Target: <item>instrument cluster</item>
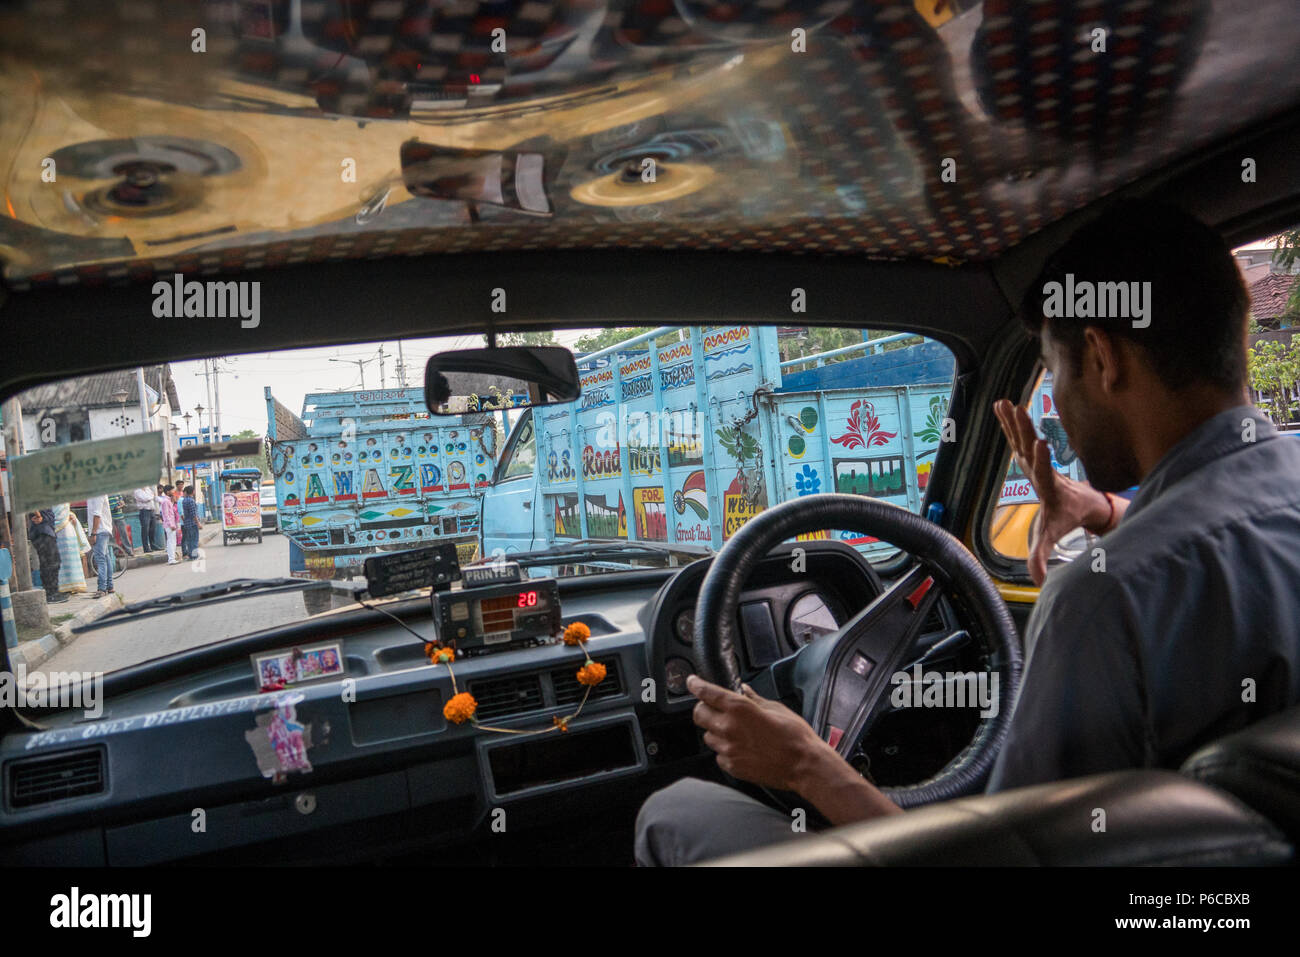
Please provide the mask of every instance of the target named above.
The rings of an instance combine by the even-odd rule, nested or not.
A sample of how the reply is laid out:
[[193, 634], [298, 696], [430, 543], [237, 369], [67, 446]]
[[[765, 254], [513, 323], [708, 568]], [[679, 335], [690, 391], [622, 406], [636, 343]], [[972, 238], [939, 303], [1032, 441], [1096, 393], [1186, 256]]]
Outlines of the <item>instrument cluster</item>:
[[[738, 603], [739, 654], [742, 673], [753, 673], [823, 637], [837, 632], [851, 617], [884, 589], [867, 560], [846, 546], [832, 548], [828, 542], [822, 549], [809, 549], [807, 568], [795, 573], [779, 548], [756, 569]], [[696, 604], [700, 584], [710, 564], [703, 560], [686, 567], [655, 596], [647, 646], [652, 674], [661, 674], [667, 690], [667, 705], [690, 701], [685, 680], [699, 668], [694, 646]]]

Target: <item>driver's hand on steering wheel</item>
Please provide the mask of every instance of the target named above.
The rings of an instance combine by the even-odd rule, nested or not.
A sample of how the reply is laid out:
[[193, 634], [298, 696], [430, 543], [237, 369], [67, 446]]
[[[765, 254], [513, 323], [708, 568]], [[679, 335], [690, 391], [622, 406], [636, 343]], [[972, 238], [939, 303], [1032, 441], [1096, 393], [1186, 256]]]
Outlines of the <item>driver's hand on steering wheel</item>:
[[743, 695], [691, 675], [687, 680], [687, 689], [699, 700], [693, 711], [694, 722], [705, 731], [704, 743], [716, 753], [718, 766], [729, 775], [765, 787], [797, 792], [809, 766], [828, 757], [842, 760], [802, 717], [781, 703], [764, 698], [745, 685]]
[[700, 700], [693, 711], [694, 722], [705, 731], [704, 742], [716, 753], [718, 766], [730, 776], [768, 788], [795, 792], [815, 806], [832, 825], [841, 825], [903, 811], [857, 772], [834, 748], [820, 738], [802, 717], [779, 702], [763, 698], [746, 685], [742, 695], [692, 675], [687, 679], [687, 689]]

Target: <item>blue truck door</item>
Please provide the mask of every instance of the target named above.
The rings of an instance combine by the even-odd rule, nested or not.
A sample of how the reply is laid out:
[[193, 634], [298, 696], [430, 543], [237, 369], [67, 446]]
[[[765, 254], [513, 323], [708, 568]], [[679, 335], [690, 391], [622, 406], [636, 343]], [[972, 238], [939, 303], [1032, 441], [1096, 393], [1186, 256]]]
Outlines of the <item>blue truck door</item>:
[[537, 459], [534, 412], [527, 409], [513, 431], [496, 472], [493, 483], [483, 497], [481, 520], [483, 557], [489, 558], [498, 553], [507, 554], [525, 552], [533, 548], [538, 492], [538, 483], [536, 475]]

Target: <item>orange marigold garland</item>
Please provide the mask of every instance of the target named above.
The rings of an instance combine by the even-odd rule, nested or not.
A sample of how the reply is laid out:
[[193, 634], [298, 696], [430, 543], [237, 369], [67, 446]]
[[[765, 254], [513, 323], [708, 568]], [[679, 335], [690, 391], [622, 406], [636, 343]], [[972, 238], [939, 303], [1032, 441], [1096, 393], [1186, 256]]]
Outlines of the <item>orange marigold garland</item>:
[[580, 646], [584, 644], [589, 640], [591, 632], [589, 627], [584, 622], [573, 622], [565, 628], [562, 638], [565, 645], [572, 646]]
[[576, 677], [579, 684], [590, 688], [600, 683], [606, 677], [607, 671], [605, 665], [589, 660], [586, 664], [576, 672]]
[[443, 710], [444, 718], [458, 725], [473, 719], [477, 709], [477, 703], [473, 696], [467, 692], [459, 692], [446, 702]]
[[[563, 716], [552, 716], [552, 727], [541, 730], [531, 730], [500, 728], [480, 724], [477, 718], [477, 702], [471, 694], [459, 691], [452, 665], [456, 657], [454, 647], [443, 647], [440, 642], [427, 642], [423, 649], [432, 665], [445, 663], [450, 673], [453, 695], [444, 705], [443, 714], [448, 721], [458, 725], [469, 722], [480, 730], [511, 734], [531, 735], [553, 731], [567, 732], [571, 721], [579, 716], [593, 688], [607, 677], [607, 666], [592, 660], [583, 647], [585, 662], [576, 673], [576, 679], [586, 690], [574, 714]], [[582, 648], [590, 638], [590, 628], [582, 622], [572, 622], [563, 632], [562, 638], [564, 645]]]

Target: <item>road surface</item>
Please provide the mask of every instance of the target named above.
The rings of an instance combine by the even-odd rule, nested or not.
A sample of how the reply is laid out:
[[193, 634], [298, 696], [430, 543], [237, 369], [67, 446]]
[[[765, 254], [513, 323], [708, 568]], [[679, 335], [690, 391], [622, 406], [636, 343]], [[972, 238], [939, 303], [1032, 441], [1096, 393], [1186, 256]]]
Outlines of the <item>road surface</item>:
[[[43, 672], [108, 672], [226, 638], [305, 618], [306, 614], [301, 594], [241, 598], [209, 606], [172, 612], [82, 634], [35, 670]], [[201, 560], [169, 566], [164, 563], [128, 569], [114, 584], [125, 603], [145, 600], [235, 578], [284, 577], [288, 572], [288, 541], [280, 534], [265, 535], [261, 544], [251, 541], [222, 545], [219, 534], [200, 550]], [[52, 607], [57, 614], [76, 610], [80, 600], [75, 598], [69, 603]]]

